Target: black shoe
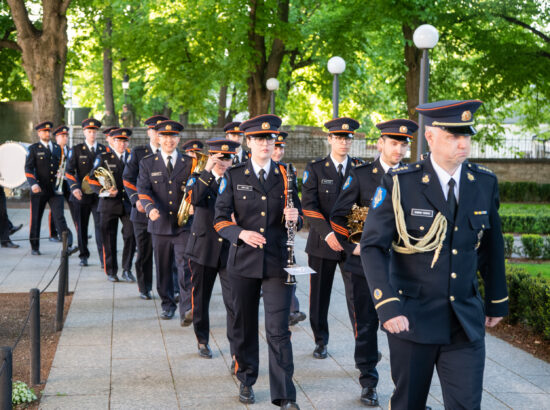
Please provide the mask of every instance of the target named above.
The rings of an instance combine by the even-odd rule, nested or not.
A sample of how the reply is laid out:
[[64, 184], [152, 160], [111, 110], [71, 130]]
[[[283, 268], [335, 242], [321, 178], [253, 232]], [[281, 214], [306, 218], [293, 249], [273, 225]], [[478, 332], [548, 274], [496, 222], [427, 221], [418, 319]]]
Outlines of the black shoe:
[[140, 298], [144, 300], [150, 300], [152, 299], [151, 292], [149, 291], [147, 291], [143, 293], [140, 293]]
[[296, 312], [291, 312], [289, 316], [289, 325], [292, 326], [296, 325], [297, 323], [306, 319], [306, 314], [300, 311], [294, 311]]
[[160, 316], [162, 320], [168, 320], [172, 319], [174, 315], [174, 311], [168, 310], [163, 310], [163, 311]]
[[13, 226], [9, 231], [9, 236], [13, 235], [15, 233], [20, 230], [23, 226], [23, 224], [21, 224], [17, 226]]
[[84, 267], [89, 265], [88, 264], [87, 258], [81, 258], [80, 261], [80, 266]]
[[119, 282], [119, 279], [116, 274], [112, 274], [114, 275], [107, 275], [107, 280], [111, 282]]
[[185, 314], [180, 323], [182, 327], [186, 327], [191, 325], [193, 322], [193, 313], [192, 308], [185, 313]]
[[255, 397], [252, 386], [246, 386], [241, 383], [240, 387], [239, 396], [239, 401], [244, 404], [253, 404], [255, 401]]
[[55, 236], [56, 237], [50, 237], [49, 240], [51, 242], [59, 242], [57, 243], [61, 242], [61, 239], [59, 237]]
[[131, 271], [123, 271], [122, 276], [122, 280], [126, 281], [127, 282], [136, 282], [136, 280]]
[[235, 374], [236, 361], [233, 357], [231, 365], [231, 374]]
[[326, 359], [328, 355], [326, 346], [321, 344], [317, 344], [313, 352], [313, 357], [319, 359]]
[[3, 242], [2, 241], [1, 247], [4, 248], [18, 248], [21, 246], [19, 245], [14, 243], [10, 240], [8, 240]]
[[180, 300], [180, 294], [179, 292], [175, 292], [174, 295], [174, 299], [176, 304], [178, 304]]
[[298, 410], [300, 409], [296, 402], [291, 400], [282, 400], [281, 403], [280, 408], [283, 409], [293, 409]]
[[198, 344], [198, 352], [200, 357], [211, 359], [212, 357], [212, 352], [208, 344]]
[[367, 406], [371, 407], [375, 407], [379, 406], [379, 402], [377, 393], [376, 388], [372, 387], [365, 387], [362, 389], [361, 396], [361, 402]]
[[41, 252], [38, 250], [32, 250], [31, 253], [33, 255], [41, 255]]

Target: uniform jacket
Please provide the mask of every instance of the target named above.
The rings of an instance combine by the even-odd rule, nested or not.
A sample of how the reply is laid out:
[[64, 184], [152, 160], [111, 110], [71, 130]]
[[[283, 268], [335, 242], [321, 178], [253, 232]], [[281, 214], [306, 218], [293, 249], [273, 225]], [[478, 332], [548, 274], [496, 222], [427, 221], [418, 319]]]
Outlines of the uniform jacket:
[[344, 174], [344, 178], [340, 179], [330, 155], [325, 158], [314, 160], [306, 166], [302, 182], [302, 196], [303, 210], [305, 217], [309, 224], [310, 229], [305, 251], [310, 255], [326, 259], [335, 260], [340, 260], [342, 257], [341, 253], [333, 251], [328, 245], [325, 240], [326, 236], [332, 231], [330, 224], [330, 213], [335, 203], [341, 188], [351, 169], [363, 162], [358, 159], [349, 157]]
[[[101, 144], [97, 143], [95, 154], [90, 151], [85, 142], [74, 146], [69, 153], [65, 174], [66, 179], [72, 192], [76, 189], [81, 189], [82, 182], [92, 169], [94, 161], [97, 155], [106, 152], [107, 148]], [[70, 197], [71, 201], [78, 203], [89, 204], [97, 200], [97, 196], [95, 193], [91, 194], [83, 194], [80, 202], [73, 196]]]
[[61, 158], [61, 147], [52, 141], [52, 151], [45, 147], [40, 141], [29, 146], [25, 164], [25, 174], [29, 185], [39, 184], [43, 195], [50, 195], [54, 194], [56, 178]]
[[130, 221], [136, 222], [147, 223], [148, 220], [146, 214], [138, 211], [136, 207], [136, 203], [138, 199], [137, 182], [139, 171], [139, 164], [142, 159], [147, 156], [153, 154], [151, 147], [150, 144], [139, 146], [133, 149], [124, 169], [123, 176], [123, 183], [129, 198], [132, 205]]
[[185, 186], [194, 166], [193, 158], [182, 154], [178, 150], [178, 156], [173, 169], [172, 174], [168, 177], [168, 172], [161, 153], [153, 154], [142, 159], [139, 164], [139, 172], [137, 184], [138, 192], [138, 197], [146, 210], [147, 216], [153, 208], [159, 209], [160, 217], [155, 221], [148, 220], [148, 231], [153, 234], [160, 235], [177, 235], [187, 229], [186, 226], [180, 228], [177, 223], [177, 215], [180, 204], [183, 198]]
[[200, 173], [194, 173], [188, 184], [188, 190], [191, 189], [191, 203], [194, 208], [194, 216], [191, 228], [191, 235], [187, 244], [186, 253], [190, 259], [202, 265], [212, 267], [225, 267], [226, 265], [230, 243], [219, 235], [213, 227], [216, 200], [218, 195], [219, 186], [212, 172], [204, 170]]
[[[507, 315], [508, 299], [504, 265], [503, 242], [500, 219], [498, 213], [499, 199], [497, 178], [491, 171], [482, 166], [466, 162], [462, 166], [459, 189], [459, 201], [455, 221], [450, 220], [450, 212], [437, 176], [429, 159], [393, 170], [382, 178], [381, 187], [375, 192], [361, 240], [361, 258], [378, 315], [382, 323], [399, 315], [405, 315], [410, 323], [410, 331], [397, 334], [398, 337], [420, 343], [450, 344], [451, 316], [453, 311], [470, 341], [483, 338], [485, 315], [496, 317]], [[445, 216], [448, 225], [444, 242], [438, 259], [431, 269], [434, 252], [407, 254], [390, 251], [392, 242], [398, 240], [392, 200], [393, 174], [397, 175], [400, 184], [401, 202], [408, 233], [417, 238], [422, 237], [428, 232], [438, 211]], [[485, 290], [485, 304], [480, 297], [476, 273], [478, 268], [484, 278]]]
[[[250, 152], [246, 151], [247, 150], [242, 149], [242, 163], [244, 163], [248, 161], [251, 155]], [[235, 165], [241, 163], [239, 160], [239, 158], [236, 154], [235, 157], [233, 159], [233, 165]]]
[[102, 213], [107, 213], [115, 215], [119, 215], [130, 214], [131, 208], [131, 204], [124, 187], [122, 177], [126, 162], [130, 154], [129, 149], [122, 154], [122, 160], [110, 149], [110, 152], [104, 152], [98, 155], [95, 160], [90, 174], [86, 177], [92, 188], [96, 194], [100, 193], [102, 187], [94, 175], [94, 172], [100, 167], [110, 170], [114, 177], [118, 194], [114, 197], [99, 197], [98, 211]]
[[[288, 251], [286, 246], [287, 236], [287, 230], [284, 220], [286, 173], [284, 166], [271, 161], [270, 172], [266, 179], [265, 190], [254, 172], [251, 160], [234, 166], [227, 171], [220, 184], [214, 222], [214, 228], [224, 238], [230, 241], [231, 245], [228, 256], [227, 269], [229, 273], [251, 278], [276, 277], [283, 277], [287, 274], [283, 269], [287, 264]], [[250, 230], [258, 232], [264, 235], [267, 243], [261, 247], [253, 248], [237, 238], [242, 230]], [[298, 209], [300, 213], [297, 229], [301, 228], [303, 222], [300, 201], [297, 193], [294, 189], [293, 196], [294, 207]], [[235, 223], [230, 217], [234, 213]]]
[[333, 208], [331, 214], [331, 226], [344, 250], [346, 253], [346, 258], [344, 269], [355, 274], [364, 275], [363, 268], [360, 257], [352, 254], [357, 245], [352, 243], [348, 240], [350, 234], [348, 226], [347, 216], [350, 214], [352, 206], [356, 204], [361, 207], [369, 207], [373, 196], [376, 189], [379, 185], [382, 177], [385, 172], [378, 158], [374, 162], [357, 166], [351, 170], [345, 182]]

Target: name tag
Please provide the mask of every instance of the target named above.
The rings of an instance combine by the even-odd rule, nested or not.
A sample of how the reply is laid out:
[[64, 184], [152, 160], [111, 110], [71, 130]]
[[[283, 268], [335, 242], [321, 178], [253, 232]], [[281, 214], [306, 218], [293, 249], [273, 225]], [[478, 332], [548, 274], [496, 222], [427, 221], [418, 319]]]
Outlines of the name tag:
[[108, 168], [112, 169], [116, 169], [117, 167], [117, 165], [115, 164], [106, 163], [108, 167]]
[[88, 159], [88, 156], [84, 155], [80, 155], [80, 157], [79, 155], [80, 159]]
[[253, 187], [249, 185], [237, 185], [237, 190], [248, 191], [253, 191]]
[[37, 155], [42, 156], [46, 155], [44, 154], [46, 153], [42, 151], [38, 151], [37, 154]]
[[162, 176], [162, 172], [152, 172], [151, 175], [153, 177], [158, 176]]
[[321, 184], [331, 185], [333, 184], [333, 180], [326, 179], [322, 179], [321, 182]]
[[411, 211], [411, 216], [415, 216], [424, 217], [433, 218], [433, 210], [418, 209], [412, 208]]

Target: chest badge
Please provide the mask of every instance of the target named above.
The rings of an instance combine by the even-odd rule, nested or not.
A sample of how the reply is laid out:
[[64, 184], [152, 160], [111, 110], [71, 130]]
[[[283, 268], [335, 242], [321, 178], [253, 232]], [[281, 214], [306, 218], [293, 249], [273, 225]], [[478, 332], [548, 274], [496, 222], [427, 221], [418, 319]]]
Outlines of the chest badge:
[[348, 176], [348, 177], [344, 184], [342, 188], [342, 190], [344, 190], [348, 189], [351, 183], [353, 178], [351, 177], [353, 176]]
[[429, 183], [430, 179], [430, 176], [428, 174], [424, 174], [422, 178], [422, 183], [426, 184]]
[[474, 180], [475, 182], [475, 178], [473, 174], [469, 172], [468, 171], [467, 176], [468, 180], [473, 182]]
[[382, 204], [385, 198], [387, 192], [385, 188], [381, 187], [378, 187], [374, 195], [374, 196], [371, 207], [373, 209], [375, 209]]
[[376, 174], [377, 172], [378, 174], [378, 169], [377, 168], [373, 168], [372, 173]]
[[245, 175], [249, 175], [250, 173], [249, 169], [246, 169], [244, 172]]

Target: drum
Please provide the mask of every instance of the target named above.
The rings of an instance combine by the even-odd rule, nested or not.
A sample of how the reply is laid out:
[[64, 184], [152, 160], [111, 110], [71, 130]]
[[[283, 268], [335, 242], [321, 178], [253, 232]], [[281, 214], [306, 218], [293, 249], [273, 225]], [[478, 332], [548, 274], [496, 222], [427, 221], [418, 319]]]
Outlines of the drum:
[[10, 141], [0, 145], [0, 185], [6, 188], [14, 189], [21, 186], [27, 182], [24, 169], [27, 155], [27, 150], [23, 144], [24, 143]]

